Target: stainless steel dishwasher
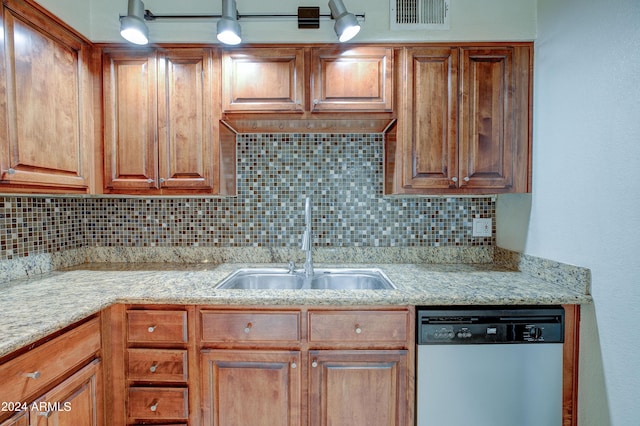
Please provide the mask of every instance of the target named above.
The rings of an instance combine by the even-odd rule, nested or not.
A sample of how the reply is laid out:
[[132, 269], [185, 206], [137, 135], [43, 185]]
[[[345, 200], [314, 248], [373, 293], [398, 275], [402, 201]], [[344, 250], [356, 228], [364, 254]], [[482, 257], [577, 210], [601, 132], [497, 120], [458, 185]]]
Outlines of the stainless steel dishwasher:
[[483, 307], [419, 307], [417, 311], [417, 392], [416, 396], [417, 426], [562, 426], [562, 376], [564, 329], [564, 310], [560, 307], [540, 307], [530, 306], [521, 308]]

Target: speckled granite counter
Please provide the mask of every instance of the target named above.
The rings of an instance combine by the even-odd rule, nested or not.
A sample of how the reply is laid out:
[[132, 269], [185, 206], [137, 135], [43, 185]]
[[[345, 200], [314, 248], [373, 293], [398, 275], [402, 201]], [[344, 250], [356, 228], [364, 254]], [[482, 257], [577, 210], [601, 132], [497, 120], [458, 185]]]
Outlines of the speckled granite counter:
[[[396, 290], [371, 291], [367, 290], [214, 290], [215, 285], [235, 269], [247, 264], [195, 265], [123, 265], [104, 264], [100, 265], [81, 265], [71, 270], [48, 273], [36, 279], [15, 281], [3, 285], [0, 294], [0, 357], [116, 303], [154, 303], [236, 305], [444, 305], [496, 304], [577, 304], [592, 303], [586, 287], [582, 290], [553, 281], [542, 279], [528, 273], [514, 271], [491, 264], [476, 265], [400, 264], [377, 264], [397, 286]], [[362, 264], [341, 266], [367, 266]]]

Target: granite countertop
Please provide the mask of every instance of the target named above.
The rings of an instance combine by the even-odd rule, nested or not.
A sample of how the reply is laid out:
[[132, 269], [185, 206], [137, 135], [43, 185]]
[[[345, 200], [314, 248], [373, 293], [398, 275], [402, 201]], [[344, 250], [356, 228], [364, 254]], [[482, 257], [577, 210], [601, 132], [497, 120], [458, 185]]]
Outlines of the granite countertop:
[[[189, 265], [85, 264], [68, 270], [51, 272], [36, 278], [14, 281], [3, 286], [0, 292], [0, 357], [116, 303], [238, 305], [337, 305], [510, 305], [537, 304], [580, 304], [591, 303], [591, 297], [583, 291], [521, 272], [501, 268], [491, 264], [384, 264], [375, 266], [383, 271], [398, 288], [393, 290], [214, 290], [215, 285], [237, 268], [249, 266], [282, 266], [284, 265], [212, 264]], [[341, 263], [340, 267], [363, 267], [371, 265]], [[330, 267], [334, 265], [318, 263], [317, 267]]]

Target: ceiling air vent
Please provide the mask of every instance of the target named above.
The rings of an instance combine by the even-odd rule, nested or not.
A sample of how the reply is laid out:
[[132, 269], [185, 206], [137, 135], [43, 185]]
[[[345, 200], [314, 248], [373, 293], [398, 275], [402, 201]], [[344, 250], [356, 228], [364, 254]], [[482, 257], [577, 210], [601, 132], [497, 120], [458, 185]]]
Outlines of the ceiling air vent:
[[450, 19], [450, 0], [390, 0], [390, 24], [391, 30], [448, 30]]

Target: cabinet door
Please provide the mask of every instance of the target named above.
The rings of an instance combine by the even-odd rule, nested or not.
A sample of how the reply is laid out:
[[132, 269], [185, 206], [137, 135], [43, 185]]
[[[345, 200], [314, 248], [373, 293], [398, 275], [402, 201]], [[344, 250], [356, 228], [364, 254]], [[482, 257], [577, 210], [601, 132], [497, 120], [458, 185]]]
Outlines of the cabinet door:
[[104, 185], [107, 192], [133, 192], [158, 188], [157, 112], [156, 67], [157, 62], [155, 52], [148, 50], [106, 50], [103, 56], [104, 104], [104, 164], [105, 168]]
[[259, 112], [303, 112], [304, 94], [304, 50], [300, 48], [253, 48], [227, 51], [223, 53], [222, 86], [222, 105], [225, 112], [240, 112], [244, 111]]
[[[459, 159], [459, 183], [461, 187], [472, 189], [479, 188], [500, 191], [526, 191], [528, 171], [528, 78], [527, 74], [529, 67], [528, 48], [507, 48], [463, 48], [461, 56], [461, 85]], [[521, 175], [516, 181], [516, 172]]]
[[203, 425], [227, 426], [234, 425], [279, 426], [301, 426], [300, 410], [301, 380], [300, 351], [250, 351], [228, 350], [203, 350], [202, 359]]
[[447, 189], [455, 186], [454, 178], [457, 174], [457, 142], [458, 50], [449, 48], [409, 48], [406, 53], [406, 80], [402, 86], [405, 103], [401, 109], [400, 123], [402, 127], [398, 136], [403, 145], [402, 154], [402, 187], [412, 189]]
[[309, 398], [310, 426], [336, 425], [407, 426], [409, 410], [407, 396], [407, 350], [394, 351], [309, 351], [310, 371]]
[[103, 424], [101, 380], [101, 368], [99, 360], [95, 360], [50, 391], [31, 405], [30, 418], [30, 424], [39, 426], [54, 425], [93, 426]]
[[13, 416], [0, 424], [0, 426], [29, 426], [29, 411], [22, 411]]
[[212, 89], [212, 54], [210, 49], [172, 49], [165, 52], [159, 57], [158, 76], [158, 132], [160, 187], [174, 189], [213, 190], [214, 180], [213, 136], [218, 124], [213, 122], [212, 115], [213, 94]]
[[86, 192], [89, 185], [91, 143], [93, 139], [93, 100], [89, 64], [91, 60], [90, 48], [86, 43], [39, 12], [20, 2], [4, 2], [2, 11], [4, 39], [0, 47], [0, 74], [3, 80], [0, 84], [0, 95], [3, 99], [0, 110], [0, 182], [20, 188], [53, 191]]
[[382, 47], [366, 47], [344, 48], [318, 48], [312, 50], [312, 70], [311, 75], [312, 111], [360, 111], [391, 112], [393, 107], [393, 82], [392, 78], [393, 64], [393, 49]]

